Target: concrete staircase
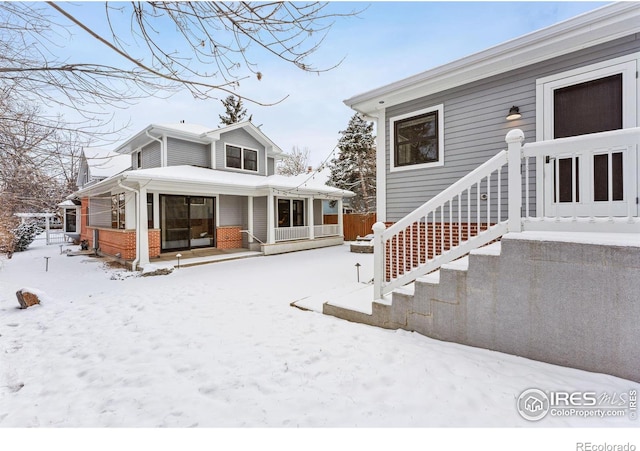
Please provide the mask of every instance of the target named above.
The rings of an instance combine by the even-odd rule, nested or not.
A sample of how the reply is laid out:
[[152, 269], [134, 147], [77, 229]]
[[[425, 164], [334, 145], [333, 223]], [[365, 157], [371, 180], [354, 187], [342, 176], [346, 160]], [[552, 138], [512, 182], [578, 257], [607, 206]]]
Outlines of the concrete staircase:
[[473, 251], [467, 256], [443, 266], [438, 270], [392, 292], [390, 301], [386, 299], [374, 301], [371, 315], [325, 303], [323, 313], [352, 321], [388, 328], [414, 331], [433, 338], [489, 349], [565, 366], [606, 373], [640, 382], [640, 297], [640, 236], [629, 234], [575, 234], [540, 232], [506, 234], [501, 241]]

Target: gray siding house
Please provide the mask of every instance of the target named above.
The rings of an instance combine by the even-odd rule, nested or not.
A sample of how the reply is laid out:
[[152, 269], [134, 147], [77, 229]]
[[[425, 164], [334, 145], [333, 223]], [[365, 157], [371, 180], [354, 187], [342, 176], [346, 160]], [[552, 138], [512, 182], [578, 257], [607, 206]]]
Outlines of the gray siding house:
[[76, 213], [81, 220], [76, 228], [82, 238], [104, 254], [117, 256], [130, 263], [133, 268], [144, 266], [162, 253], [205, 248], [231, 249], [246, 248], [269, 254], [341, 244], [343, 240], [341, 224], [323, 224], [322, 204], [331, 201], [342, 203], [343, 197], [351, 197], [352, 193], [327, 186], [306, 175], [287, 177], [274, 174], [276, 162], [281, 156], [282, 150], [250, 122], [242, 122], [218, 129], [186, 123], [151, 125], [133, 136], [115, 149], [114, 153], [127, 161], [128, 170], [79, 185], [80, 190], [71, 197], [81, 201]]
[[374, 275], [373, 300], [370, 312], [326, 302], [322, 310], [327, 314], [380, 327], [416, 331], [431, 337], [640, 381], [640, 333], [636, 323], [640, 312], [640, 240], [639, 193], [640, 157], [640, 3], [624, 1], [606, 6], [486, 50], [345, 100], [346, 105], [377, 122], [377, 220], [374, 228]]
[[[630, 2], [612, 5], [513, 40], [484, 51], [345, 100], [345, 104], [377, 122], [378, 174], [377, 212], [381, 221], [396, 222], [505, 148], [505, 136], [511, 129], [518, 128], [524, 132], [525, 143], [638, 126], [638, 82], [637, 75], [640, 46], [638, 5]], [[584, 127], [571, 132], [555, 131], [561, 120], [583, 123]], [[422, 133], [416, 141], [404, 143], [396, 131]], [[518, 107], [520, 116], [511, 120], [506, 119], [512, 106]], [[616, 123], [602, 123], [604, 117], [615, 118]], [[532, 191], [532, 203], [538, 198]], [[539, 212], [532, 204], [532, 213]], [[615, 110], [615, 116], [608, 113]]]

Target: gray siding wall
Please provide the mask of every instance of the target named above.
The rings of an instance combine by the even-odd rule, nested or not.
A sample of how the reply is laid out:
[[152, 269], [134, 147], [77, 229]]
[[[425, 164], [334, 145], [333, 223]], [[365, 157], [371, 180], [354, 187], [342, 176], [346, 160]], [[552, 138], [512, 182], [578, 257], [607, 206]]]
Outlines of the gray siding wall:
[[265, 197], [254, 197], [253, 209], [254, 229], [254, 234], [258, 239], [264, 243], [266, 243], [267, 239], [267, 199], [266, 195]]
[[322, 225], [323, 223], [323, 200], [321, 199], [315, 199], [311, 202], [313, 202], [314, 225]]
[[[159, 142], [155, 141], [147, 145], [142, 148], [142, 154], [141, 161], [142, 165], [141, 169], [153, 168], [161, 166], [161, 146]], [[134, 152], [133, 156], [132, 167], [135, 167], [137, 157]]]
[[82, 184], [77, 187], [81, 188], [88, 182], [89, 170], [88, 165], [84, 159], [83, 160], [81, 164], [78, 179], [79, 179], [81, 183]]
[[167, 138], [167, 160], [168, 166], [189, 165], [211, 168], [210, 147], [208, 144], [203, 144], [172, 138]]
[[275, 173], [275, 159], [273, 158], [267, 158], [267, 175], [274, 175]]
[[219, 207], [219, 226], [246, 226], [247, 204], [247, 198], [242, 196], [221, 195], [218, 197]]
[[[249, 148], [254, 150], [258, 150], [258, 170], [257, 174], [262, 175], [267, 175], [264, 159], [265, 159], [265, 148], [248, 133], [245, 130], [239, 129], [222, 134], [220, 140], [216, 142], [216, 169], [221, 170], [226, 170], [236, 172], [240, 171], [240, 170], [233, 168], [226, 168], [225, 150], [225, 146], [227, 143], [232, 145]], [[242, 171], [244, 173], [253, 173], [253, 172]]]
[[104, 198], [89, 198], [89, 226], [111, 228], [111, 197]]
[[[511, 128], [523, 129], [526, 143], [535, 141], [536, 131], [536, 79], [640, 51], [640, 36], [634, 35], [513, 71], [391, 107], [386, 110], [386, 183], [387, 221], [397, 221], [453, 183], [502, 150], [506, 149], [505, 136]], [[439, 104], [444, 104], [444, 166], [440, 167], [397, 172], [389, 172], [390, 160], [389, 119]], [[504, 120], [511, 105], [518, 105], [523, 118], [510, 122]], [[530, 201], [535, 212], [535, 184], [532, 176]]]

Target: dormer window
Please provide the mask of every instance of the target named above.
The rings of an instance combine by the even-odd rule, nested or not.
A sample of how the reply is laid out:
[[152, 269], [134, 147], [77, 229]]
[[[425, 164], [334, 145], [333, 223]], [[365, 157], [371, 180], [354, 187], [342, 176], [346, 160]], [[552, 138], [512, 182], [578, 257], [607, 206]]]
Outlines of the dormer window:
[[226, 145], [226, 167], [229, 168], [239, 169], [248, 171], [257, 172], [258, 170], [258, 154], [257, 150], [249, 149], [231, 145]]

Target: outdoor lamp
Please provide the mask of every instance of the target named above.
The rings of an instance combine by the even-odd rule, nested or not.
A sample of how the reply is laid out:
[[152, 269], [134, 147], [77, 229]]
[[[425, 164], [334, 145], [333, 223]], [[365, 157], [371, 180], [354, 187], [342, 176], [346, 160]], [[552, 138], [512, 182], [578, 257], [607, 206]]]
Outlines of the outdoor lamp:
[[520, 119], [522, 115], [521, 115], [519, 111], [519, 107], [515, 106], [512, 106], [509, 111], [508, 115], [505, 119], [509, 121], [513, 120]]

